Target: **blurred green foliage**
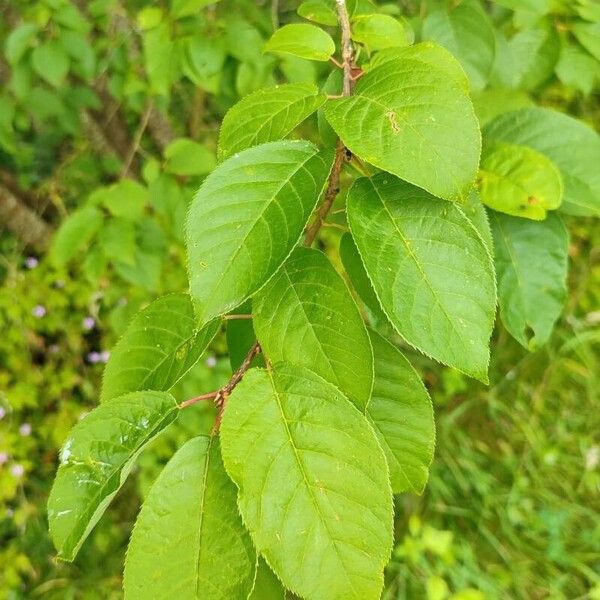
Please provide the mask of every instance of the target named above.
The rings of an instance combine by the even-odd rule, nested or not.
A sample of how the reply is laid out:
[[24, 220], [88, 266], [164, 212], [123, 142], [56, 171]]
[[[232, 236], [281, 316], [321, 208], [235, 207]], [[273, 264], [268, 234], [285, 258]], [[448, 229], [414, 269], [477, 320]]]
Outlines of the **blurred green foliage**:
[[[101, 369], [110, 349], [134, 313], [159, 294], [186, 288], [182, 234], [187, 205], [200, 181], [216, 164], [216, 132], [225, 112], [239, 98], [263, 86], [285, 81], [323, 84], [323, 65], [289, 56], [276, 59], [260, 50], [278, 24], [299, 22], [297, 2], [174, 0], [157, 3], [141, 0], [0, 0], [0, 194], [9, 193], [54, 236], [50, 249], [45, 238], [25, 244], [23, 231], [7, 222], [0, 239], [0, 598], [120, 598], [124, 549], [142, 496], [166, 459], [191, 434], [211, 427], [210, 407], [200, 406], [181, 415], [178, 425], [143, 455], [136, 472], [72, 565], [57, 564], [47, 533], [45, 502], [56, 466], [57, 451], [71, 426], [97, 403]], [[598, 395], [600, 379], [600, 226], [592, 219], [571, 223], [571, 297], [550, 345], [530, 355], [498, 327], [490, 389], [413, 355], [435, 399], [438, 433], [436, 459], [425, 495], [397, 497], [401, 517], [396, 524], [397, 546], [387, 576], [385, 599], [472, 600], [502, 598], [600, 599], [600, 453]], [[486, 8], [495, 50], [488, 79], [475, 88], [474, 99], [481, 122], [535, 100], [597, 124], [599, 119], [600, 7], [595, 1], [505, 0], [480, 4]], [[407, 0], [375, 4], [355, 0], [352, 9], [401, 16], [407, 40], [436, 32], [432, 15], [443, 2]], [[178, 385], [181, 398], [221, 386], [230, 373], [224, 336], [220, 334], [198, 366]], [[331, 7], [325, 2], [304, 2], [300, 14], [331, 25]], [[338, 230], [328, 228], [320, 238], [325, 249], [339, 242]], [[317, 119], [304, 124], [303, 137], [310, 138]]]

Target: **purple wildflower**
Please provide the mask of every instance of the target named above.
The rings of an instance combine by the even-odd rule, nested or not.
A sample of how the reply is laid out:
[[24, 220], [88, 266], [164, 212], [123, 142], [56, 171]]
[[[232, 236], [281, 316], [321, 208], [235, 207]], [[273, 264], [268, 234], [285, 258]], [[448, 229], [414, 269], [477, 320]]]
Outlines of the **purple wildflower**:
[[23, 423], [19, 428], [19, 432], [21, 436], [26, 437], [32, 434], [32, 426], [28, 423]]
[[42, 305], [37, 305], [32, 309], [32, 313], [34, 317], [40, 318], [44, 317], [46, 314], [46, 308]]
[[104, 350], [100, 352], [100, 362], [107, 363], [110, 357], [110, 351], [106, 350]]
[[8, 462], [9, 457], [7, 453], [5, 452], [0, 452], [0, 465], [2, 465]]
[[100, 353], [96, 351], [93, 351], [87, 354], [87, 361], [91, 364], [97, 364], [101, 359]]
[[210, 357], [207, 357], [205, 363], [209, 368], [213, 368], [216, 366], [217, 362], [217, 361], [216, 357], [212, 356], [208, 356]]
[[17, 478], [19, 478], [23, 476], [25, 472], [23, 465], [16, 463], [11, 467], [10, 471], [13, 476]]
[[25, 259], [25, 266], [29, 269], [33, 269], [37, 267], [39, 263], [38, 259], [34, 256], [30, 256]]
[[85, 318], [84, 318], [82, 322], [82, 328], [87, 331], [92, 330], [95, 326], [95, 320], [93, 317], [89, 316]]
[[6, 409], [4, 407], [0, 406], [0, 420], [2, 420], [6, 414]]

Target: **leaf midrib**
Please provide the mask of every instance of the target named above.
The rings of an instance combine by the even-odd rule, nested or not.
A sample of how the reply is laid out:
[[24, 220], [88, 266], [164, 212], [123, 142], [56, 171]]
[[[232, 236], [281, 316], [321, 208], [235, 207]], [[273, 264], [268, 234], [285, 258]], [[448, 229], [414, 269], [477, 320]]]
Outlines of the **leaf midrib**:
[[288, 420], [285, 414], [281, 398], [277, 388], [271, 371], [267, 370], [275, 398], [291, 448], [292, 448], [297, 464], [320, 521], [327, 533], [335, 550], [336, 555], [348, 582], [355, 593], [357, 591], [344, 562], [341, 558], [337, 542], [329, 529], [328, 522], [324, 517], [321, 511], [320, 506], [314, 494], [313, 488], [310, 484], [300, 456], [292, 438], [291, 430], [288, 425]]

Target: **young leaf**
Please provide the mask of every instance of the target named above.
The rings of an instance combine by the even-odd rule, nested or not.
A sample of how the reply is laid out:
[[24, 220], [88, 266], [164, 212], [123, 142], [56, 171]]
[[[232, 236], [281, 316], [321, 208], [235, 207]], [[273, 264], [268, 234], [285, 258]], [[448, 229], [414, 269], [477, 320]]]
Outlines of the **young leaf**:
[[335, 51], [335, 44], [331, 36], [320, 28], [316, 26], [308, 24], [289, 24], [278, 29], [264, 45], [263, 51], [284, 54], [290, 54], [305, 59], [321, 61], [326, 61], [332, 56]]
[[383, 569], [389, 557], [392, 544], [392, 497], [386, 460], [373, 431], [365, 418], [334, 386], [302, 367], [279, 363], [269, 371], [255, 369], [248, 372], [228, 399], [221, 427], [223, 460], [227, 471], [239, 488], [238, 506], [257, 548], [286, 586], [295, 593], [314, 600], [375, 600], [380, 598], [383, 582]]
[[485, 87], [494, 64], [495, 54], [495, 37], [494, 30], [485, 12], [477, 0], [467, 0], [447, 9], [440, 8], [431, 12], [423, 22], [423, 38], [435, 41], [446, 48], [459, 59], [468, 75], [474, 90], [480, 90]]
[[[393, 55], [360, 78], [351, 97], [329, 101], [325, 106], [325, 116], [348, 148], [364, 160], [380, 168], [422, 187], [437, 196], [450, 200], [461, 200], [466, 197], [476, 175], [481, 145], [478, 125], [470, 99], [454, 75], [448, 74], [444, 66], [448, 61], [448, 53], [438, 47], [428, 52], [429, 63], [421, 60], [419, 46], [394, 51]], [[439, 59], [439, 66], [432, 60], [436, 55]]]
[[60, 465], [48, 502], [48, 516], [51, 536], [61, 558], [68, 561], [73, 560], [82, 544], [100, 518], [127, 477], [137, 456], [146, 444], [153, 439], [175, 420], [178, 412], [178, 405], [169, 393], [145, 391], [127, 394], [97, 408], [88, 415], [72, 429], [60, 453]]
[[361, 178], [355, 182], [349, 193], [347, 211], [351, 231], [378, 298], [390, 321], [407, 342], [428, 355], [486, 383], [489, 354], [488, 342], [493, 328], [496, 299], [494, 273], [490, 255], [483, 241], [468, 219], [456, 205], [438, 200], [426, 192], [382, 172], [371, 179]]
[[143, 505], [133, 530], [127, 553], [124, 577], [125, 599], [132, 600], [151, 598], [178, 598], [212, 600], [245, 600], [252, 590], [256, 567], [256, 554], [249, 535], [244, 528], [236, 506], [236, 489], [224, 470], [217, 437], [199, 436], [184, 444], [166, 466], [152, 487]]
[[323, 25], [332, 26], [337, 26], [337, 16], [335, 11], [326, 0], [306, 0], [300, 4], [297, 10], [298, 15], [306, 19]]
[[70, 62], [69, 57], [58, 40], [50, 40], [38, 46], [33, 50], [31, 60], [32, 65], [37, 74], [51, 85], [58, 88], [63, 82], [69, 70]]
[[128, 392], [149, 389], [165, 391], [170, 389], [198, 360], [218, 330], [220, 323], [216, 320], [199, 330], [197, 326], [190, 297], [186, 294], [171, 294], [156, 300], [134, 317], [124, 334], [112, 350], [110, 359], [104, 373], [101, 400], [106, 401]]
[[165, 164], [165, 172], [185, 176], [206, 175], [214, 169], [216, 162], [213, 152], [205, 146], [186, 138], [179, 138], [170, 143], [165, 152], [166, 163]]
[[90, 241], [102, 226], [103, 220], [102, 212], [93, 206], [85, 206], [76, 210], [64, 220], [54, 237], [50, 253], [50, 260], [56, 266], [64, 266], [81, 250], [86, 247]]
[[478, 182], [479, 190], [483, 203], [489, 207], [508, 214], [540, 221], [546, 217], [546, 211], [558, 208], [562, 200], [563, 188], [560, 172], [553, 162], [541, 153], [524, 146], [496, 142], [484, 146]]
[[171, 0], [171, 15], [176, 19], [200, 13], [201, 9], [211, 4], [214, 4], [220, 0]]
[[222, 159], [242, 150], [262, 143], [285, 138], [301, 123], [325, 102], [326, 97], [318, 91], [317, 87], [311, 84], [287, 84], [259, 90], [244, 98], [228, 111], [222, 123], [219, 136], [219, 157]]
[[574, 118], [550, 109], [533, 107], [501, 115], [487, 126], [484, 133], [486, 140], [494, 140], [529, 147], [545, 155], [557, 165], [561, 173], [564, 186], [564, 198], [561, 208], [562, 212], [578, 215], [600, 215], [600, 170], [597, 165], [600, 154], [600, 136], [590, 127]]
[[390, 472], [393, 493], [411, 492], [421, 494], [428, 479], [429, 467], [433, 459], [435, 443], [435, 429], [433, 409], [430, 397], [418, 374], [402, 353], [394, 346], [374, 331], [369, 331], [375, 359], [375, 378], [372, 396], [367, 408], [367, 414], [371, 419], [375, 430], [386, 455]]
[[234, 308], [260, 289], [285, 260], [298, 241], [324, 189], [332, 162], [331, 153], [319, 153], [314, 145], [305, 141], [278, 141], [251, 148], [226, 160], [203, 183], [193, 201], [188, 217], [186, 234], [191, 294], [195, 302], [198, 316], [202, 324]]
[[568, 233], [562, 220], [558, 215], [550, 213], [544, 221], [538, 223], [525, 219], [513, 218], [490, 210], [490, 217], [495, 246], [495, 262], [498, 281], [498, 293], [501, 319], [507, 329], [515, 339], [526, 348], [534, 350], [546, 343], [550, 336], [553, 328], [563, 309], [567, 296], [566, 280], [568, 268]]
[[365, 269], [351, 234], [347, 232], [341, 237], [339, 252], [342, 263], [353, 287], [367, 307], [380, 322], [387, 323], [387, 318], [381, 307]]
[[344, 282], [324, 254], [317, 250], [306, 248], [297, 248], [271, 280], [253, 299], [254, 328], [265, 355], [273, 362], [284, 361], [306, 367], [336, 386], [361, 410], [365, 408], [370, 396], [373, 383], [373, 357], [367, 332], [358, 309]]
[[558, 78], [565, 86], [573, 88], [580, 91], [585, 95], [589, 95], [592, 91], [600, 74], [600, 66], [595, 58], [577, 44], [569, 44], [565, 43], [561, 49], [560, 57], [556, 66], [555, 71]]
[[353, 19], [352, 24], [352, 36], [353, 40], [364, 45], [371, 51], [380, 50], [392, 47], [402, 47], [408, 45], [408, 41], [406, 31], [402, 24], [396, 19], [390, 16], [381, 14], [372, 14], [368, 15], [361, 15]]
[[[594, 57], [600, 62], [600, 19], [596, 22], [591, 23], [577, 22], [571, 27], [574, 35], [582, 46]], [[600, 7], [597, 8], [600, 12]]]

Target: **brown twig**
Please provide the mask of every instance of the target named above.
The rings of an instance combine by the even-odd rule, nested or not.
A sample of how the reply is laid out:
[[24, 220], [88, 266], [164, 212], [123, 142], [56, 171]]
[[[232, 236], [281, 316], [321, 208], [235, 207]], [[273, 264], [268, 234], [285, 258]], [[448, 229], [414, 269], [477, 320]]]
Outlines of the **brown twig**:
[[139, 124], [124, 161], [120, 176], [122, 178], [129, 174], [133, 162], [140, 145], [142, 137], [148, 125], [151, 112], [153, 109], [153, 103], [150, 99], [141, 117]]
[[49, 246], [51, 235], [51, 227], [23, 202], [10, 190], [4, 186], [0, 185], [0, 227], [5, 227], [11, 231], [23, 242], [40, 250], [45, 250]]
[[[323, 202], [318, 210], [316, 218], [307, 231], [304, 242], [306, 246], [310, 246], [314, 240], [324, 221], [339, 191], [340, 176], [344, 162], [348, 157], [348, 152], [342, 141], [338, 139], [333, 165], [328, 180]], [[217, 392], [191, 399], [186, 401], [179, 406], [183, 407], [191, 405], [207, 396], [213, 399], [218, 409], [218, 413], [212, 433], [218, 432], [224, 407], [228, 397], [233, 390], [242, 379], [254, 359], [261, 351], [261, 346], [256, 340], [241, 364], [225, 385]], [[336, 0], [337, 12], [341, 30], [342, 49], [343, 85], [342, 96], [346, 97], [351, 94], [353, 86], [354, 53], [351, 38], [350, 23], [345, 0]], [[229, 314], [229, 319], [236, 316]]]

